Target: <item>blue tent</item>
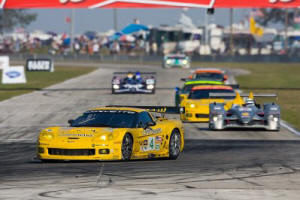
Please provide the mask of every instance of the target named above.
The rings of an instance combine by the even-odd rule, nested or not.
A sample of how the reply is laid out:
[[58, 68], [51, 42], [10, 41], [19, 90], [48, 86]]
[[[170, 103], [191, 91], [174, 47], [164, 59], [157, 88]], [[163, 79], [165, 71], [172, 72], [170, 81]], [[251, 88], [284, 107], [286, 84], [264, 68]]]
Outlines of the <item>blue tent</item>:
[[147, 26], [138, 24], [131, 24], [127, 26], [120, 31], [124, 34], [129, 34], [140, 31], [141, 30], [148, 31], [149, 29]]

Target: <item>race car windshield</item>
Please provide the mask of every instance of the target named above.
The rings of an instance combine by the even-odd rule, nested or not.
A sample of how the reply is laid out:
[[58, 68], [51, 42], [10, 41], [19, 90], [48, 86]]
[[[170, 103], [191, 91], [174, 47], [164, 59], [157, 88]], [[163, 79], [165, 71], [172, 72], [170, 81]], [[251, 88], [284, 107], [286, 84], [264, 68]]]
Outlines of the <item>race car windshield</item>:
[[174, 57], [169, 57], [166, 59], [171, 59], [182, 60], [187, 59], [185, 57], [173, 56]]
[[[191, 99], [207, 99], [211, 98], [217, 99], [215, 98], [226, 99], [234, 99], [235, 97], [235, 95], [231, 95], [236, 93], [232, 90], [216, 89], [208, 89], [206, 90], [195, 90], [190, 93], [188, 98]], [[209, 97], [209, 93], [227, 93], [230, 95], [228, 96], [213, 97]]]
[[218, 73], [198, 73], [200, 74], [195, 74], [194, 78], [196, 79], [209, 80], [223, 80], [223, 75]]
[[74, 121], [71, 125], [71, 127], [102, 127], [121, 128], [131, 128], [135, 127], [137, 120], [138, 114], [135, 112], [129, 111], [107, 110], [98, 110], [96, 111], [90, 111], [85, 113], [81, 116], [74, 120]]

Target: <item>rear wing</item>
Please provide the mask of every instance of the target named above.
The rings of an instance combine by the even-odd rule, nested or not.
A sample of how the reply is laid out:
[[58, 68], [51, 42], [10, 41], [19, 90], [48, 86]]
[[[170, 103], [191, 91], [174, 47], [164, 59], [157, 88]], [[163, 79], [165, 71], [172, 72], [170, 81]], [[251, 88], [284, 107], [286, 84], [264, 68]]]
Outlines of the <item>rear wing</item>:
[[[154, 72], [138, 72], [142, 75], [155, 75], [158, 73]], [[130, 73], [128, 72], [115, 72], [112, 74], [117, 75], [122, 75]], [[132, 72], [133, 74], [137, 72]]]
[[166, 106], [136, 106], [118, 105], [109, 105], [105, 107], [115, 107], [132, 108], [137, 108], [146, 110], [150, 112], [153, 112], [165, 114], [178, 114], [185, 113], [185, 111], [184, 107]]
[[[236, 97], [236, 94], [228, 93], [209, 93], [209, 97], [215, 98], [228, 97]], [[276, 98], [278, 97], [277, 94], [269, 93], [255, 93], [254, 92], [253, 97], [272, 97]], [[249, 94], [244, 93], [239, 95], [242, 97], [249, 97]]]

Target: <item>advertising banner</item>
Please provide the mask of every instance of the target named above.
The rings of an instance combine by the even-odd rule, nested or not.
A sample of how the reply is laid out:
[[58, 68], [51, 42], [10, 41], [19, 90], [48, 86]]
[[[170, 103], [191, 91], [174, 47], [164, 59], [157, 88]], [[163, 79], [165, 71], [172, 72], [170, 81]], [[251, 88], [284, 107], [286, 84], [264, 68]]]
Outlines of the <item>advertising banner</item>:
[[26, 78], [24, 68], [23, 66], [11, 66], [3, 69], [2, 74], [2, 84], [19, 84], [26, 83]]
[[300, 6], [300, 0], [1, 0], [1, 5], [0, 3], [1, 8], [13, 9], [28, 8], [156, 8], [179, 7], [213, 8], [296, 8]]
[[54, 66], [52, 60], [48, 59], [27, 59], [26, 64], [26, 71], [44, 71], [53, 72], [54, 70]]
[[3, 68], [9, 67], [9, 56], [0, 56], [0, 70], [5, 69]]

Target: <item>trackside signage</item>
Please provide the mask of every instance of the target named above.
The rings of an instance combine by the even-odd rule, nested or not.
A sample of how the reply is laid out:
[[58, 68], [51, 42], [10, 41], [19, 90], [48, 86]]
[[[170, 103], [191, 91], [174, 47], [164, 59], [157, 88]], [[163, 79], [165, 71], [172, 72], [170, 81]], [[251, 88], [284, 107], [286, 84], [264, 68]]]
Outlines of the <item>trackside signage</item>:
[[28, 59], [26, 62], [26, 71], [44, 71], [53, 72], [54, 70], [54, 68], [52, 60], [48, 59]]
[[23, 66], [11, 66], [3, 69], [2, 74], [2, 84], [19, 84], [26, 83], [26, 78], [24, 68]]
[[7, 56], [0, 56], [0, 68], [1, 70], [5, 68], [9, 67], [9, 57]]

